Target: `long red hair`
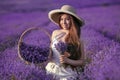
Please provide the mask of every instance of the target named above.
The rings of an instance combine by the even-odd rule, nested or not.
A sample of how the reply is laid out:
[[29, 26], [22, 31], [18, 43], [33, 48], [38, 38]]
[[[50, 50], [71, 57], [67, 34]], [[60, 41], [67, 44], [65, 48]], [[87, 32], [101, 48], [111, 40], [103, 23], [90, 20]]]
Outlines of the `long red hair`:
[[[78, 24], [78, 22], [76, 18], [70, 15], [70, 20], [71, 24], [69, 25], [71, 25], [69, 30], [69, 34], [67, 36], [65, 40], [68, 45], [70, 45], [68, 44], [72, 45], [72, 47], [70, 51], [71, 55], [69, 58], [75, 60], [77, 60], [81, 58], [81, 53], [82, 55], [81, 48], [80, 43], [81, 45], [80, 41], [81, 27], [80, 29], [81, 25], [82, 24]], [[73, 68], [76, 67], [71, 65], [72, 69]], [[62, 28], [60, 24], [59, 22], [59, 26]], [[68, 65], [67, 63], [66, 66]], [[60, 17], [61, 17], [61, 16], [60, 15]]]

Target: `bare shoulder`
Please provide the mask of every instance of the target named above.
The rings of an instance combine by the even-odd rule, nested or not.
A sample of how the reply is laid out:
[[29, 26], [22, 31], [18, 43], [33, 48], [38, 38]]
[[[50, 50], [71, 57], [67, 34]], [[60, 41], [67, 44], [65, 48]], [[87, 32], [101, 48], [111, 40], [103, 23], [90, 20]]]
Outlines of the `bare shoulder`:
[[52, 41], [56, 35], [60, 33], [60, 30], [54, 30], [52, 33], [52, 39], [51, 37]]
[[54, 30], [52, 33], [52, 35], [56, 34], [61, 31], [59, 30]]
[[64, 33], [66, 36], [68, 33], [68, 31], [61, 29], [57, 30], [54, 30], [52, 33], [52, 39], [53, 41], [54, 37], [58, 36], [59, 34]]

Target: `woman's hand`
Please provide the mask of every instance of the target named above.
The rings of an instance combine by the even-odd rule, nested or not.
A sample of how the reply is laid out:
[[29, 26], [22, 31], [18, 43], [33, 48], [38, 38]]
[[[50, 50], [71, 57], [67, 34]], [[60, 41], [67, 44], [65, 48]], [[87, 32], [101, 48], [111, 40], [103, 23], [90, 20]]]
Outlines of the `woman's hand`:
[[66, 52], [64, 52], [64, 55], [60, 55], [60, 63], [68, 63], [69, 59], [68, 57], [70, 56], [70, 53]]
[[66, 52], [65, 51], [64, 55], [60, 55], [60, 59], [59, 57], [61, 65], [62, 63], [66, 63], [74, 66], [79, 66], [84, 65], [84, 60], [82, 59], [77, 60], [73, 60], [68, 58], [70, 55], [70, 53]]
[[60, 63], [63, 63], [61, 64], [66, 63], [67, 63], [68, 59], [65, 55], [60, 55]]

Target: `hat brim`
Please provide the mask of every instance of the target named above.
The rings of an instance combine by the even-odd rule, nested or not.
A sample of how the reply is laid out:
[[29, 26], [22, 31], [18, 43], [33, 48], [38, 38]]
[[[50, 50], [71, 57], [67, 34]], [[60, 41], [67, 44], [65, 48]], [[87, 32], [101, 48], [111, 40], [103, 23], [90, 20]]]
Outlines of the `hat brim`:
[[59, 9], [54, 10], [50, 11], [48, 15], [50, 20], [56, 24], [57, 25], [59, 25], [59, 17], [60, 13], [65, 13], [71, 15], [77, 19], [78, 23], [82, 26], [84, 25], [84, 20], [75, 14], [68, 11], [66, 11]]

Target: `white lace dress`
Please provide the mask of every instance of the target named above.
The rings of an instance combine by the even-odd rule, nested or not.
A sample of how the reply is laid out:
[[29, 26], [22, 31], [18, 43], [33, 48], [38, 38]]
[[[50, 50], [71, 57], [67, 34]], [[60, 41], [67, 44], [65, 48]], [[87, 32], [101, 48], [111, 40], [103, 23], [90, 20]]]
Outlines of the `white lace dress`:
[[49, 62], [46, 67], [46, 70], [48, 74], [53, 74], [55, 80], [78, 80], [75, 78], [79, 75], [77, 75], [77, 71], [73, 71], [71, 67], [69, 66], [65, 68], [62, 66], [61, 65], [59, 61], [60, 54], [56, 48], [55, 49], [55, 44], [59, 43], [59, 41], [55, 38], [52, 42], [51, 46], [53, 53], [52, 62]]

